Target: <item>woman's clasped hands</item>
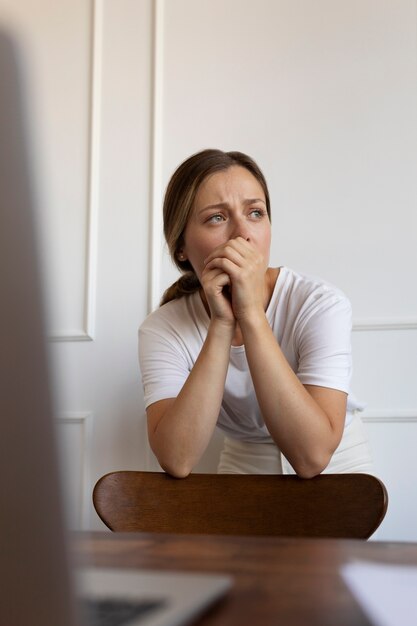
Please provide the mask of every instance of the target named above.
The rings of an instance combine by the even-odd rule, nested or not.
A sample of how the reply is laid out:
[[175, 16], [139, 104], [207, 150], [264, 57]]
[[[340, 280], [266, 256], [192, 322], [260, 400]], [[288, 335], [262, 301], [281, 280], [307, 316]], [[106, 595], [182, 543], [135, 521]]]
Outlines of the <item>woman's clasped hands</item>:
[[201, 280], [212, 318], [216, 318], [226, 322], [234, 323], [243, 319], [247, 316], [264, 312], [264, 293], [266, 261], [261, 254], [248, 239], [238, 236], [215, 248], [205, 260]]

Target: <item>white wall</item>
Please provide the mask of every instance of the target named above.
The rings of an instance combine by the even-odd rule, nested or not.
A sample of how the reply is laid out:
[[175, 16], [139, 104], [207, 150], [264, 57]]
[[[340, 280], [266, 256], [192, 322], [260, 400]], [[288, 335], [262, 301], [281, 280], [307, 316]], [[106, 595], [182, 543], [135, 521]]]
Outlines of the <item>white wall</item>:
[[[176, 274], [163, 247], [161, 223], [161, 198], [170, 173], [187, 155], [206, 146], [246, 151], [258, 161], [269, 180], [273, 214], [273, 262], [324, 277], [345, 290], [354, 305], [354, 393], [367, 404], [364, 416], [374, 452], [377, 471], [387, 484], [391, 506], [377, 538], [417, 540], [417, 499], [414, 486], [417, 413], [417, 292], [415, 285], [417, 222], [416, 214], [417, 116], [417, 4], [415, 0], [257, 0], [95, 0], [19, 0], [0, 0], [0, 19], [17, 31], [27, 52], [33, 98], [30, 104], [36, 141], [36, 169], [39, 177], [40, 217], [44, 235], [58, 412], [64, 445], [72, 525], [99, 526], [89, 504], [91, 487], [98, 476], [111, 469], [156, 467], [147, 449], [143, 406], [136, 354], [136, 329]], [[214, 470], [219, 447], [219, 436], [198, 468]]]
[[[367, 406], [364, 416], [374, 452], [376, 471], [385, 481], [390, 493], [390, 509], [377, 537], [417, 539], [417, 497], [414, 485], [417, 412], [417, 289], [414, 275], [417, 267], [416, 171], [417, 167], [417, 13], [416, 1], [326, 1], [262, 0], [256, 3], [237, 0], [178, 0], [162, 3], [156, 47], [163, 61], [156, 67], [161, 103], [157, 125], [162, 129], [157, 147], [163, 188], [176, 164], [193, 151], [209, 146], [246, 151], [257, 159], [269, 181], [272, 203], [273, 227], [272, 264], [285, 265], [326, 278], [346, 291], [354, 308], [354, 392]], [[154, 265], [154, 303], [175, 275], [165, 250]], [[161, 236], [159, 222], [154, 238]]]

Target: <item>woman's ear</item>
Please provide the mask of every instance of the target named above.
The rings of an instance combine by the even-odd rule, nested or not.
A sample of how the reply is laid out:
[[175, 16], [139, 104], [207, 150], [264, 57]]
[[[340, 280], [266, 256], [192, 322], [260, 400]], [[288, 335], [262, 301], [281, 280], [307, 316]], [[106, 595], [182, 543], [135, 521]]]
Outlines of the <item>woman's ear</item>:
[[182, 262], [183, 261], [187, 260], [187, 257], [182, 248], [181, 248], [176, 252], [176, 256], [177, 260]]

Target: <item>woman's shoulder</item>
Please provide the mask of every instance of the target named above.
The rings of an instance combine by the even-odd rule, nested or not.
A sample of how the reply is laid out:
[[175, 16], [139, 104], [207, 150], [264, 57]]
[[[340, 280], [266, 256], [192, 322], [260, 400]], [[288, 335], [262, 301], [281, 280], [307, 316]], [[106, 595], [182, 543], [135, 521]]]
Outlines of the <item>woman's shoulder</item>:
[[349, 301], [343, 290], [323, 278], [310, 274], [306, 274], [287, 267], [281, 268], [279, 279], [282, 279], [282, 291], [293, 298], [299, 299], [303, 301], [307, 299], [313, 298], [317, 300], [324, 298], [325, 299], [331, 298], [343, 301]]
[[271, 319], [284, 318], [289, 322], [299, 324], [318, 315], [322, 316], [335, 315], [350, 319], [352, 313], [350, 301], [343, 291], [328, 281], [313, 275], [305, 274], [287, 267], [281, 267], [270, 314]]
[[196, 306], [195, 299], [199, 297], [198, 293], [180, 297], [170, 301], [164, 304], [150, 313], [141, 324], [139, 328], [139, 332], [155, 331], [175, 329], [177, 333], [181, 329], [185, 328], [195, 321], [195, 314]]
[[184, 304], [185, 297], [181, 297], [160, 306], [149, 313], [141, 325], [139, 329], [151, 328], [165, 323], [170, 320], [180, 317], [184, 309]]

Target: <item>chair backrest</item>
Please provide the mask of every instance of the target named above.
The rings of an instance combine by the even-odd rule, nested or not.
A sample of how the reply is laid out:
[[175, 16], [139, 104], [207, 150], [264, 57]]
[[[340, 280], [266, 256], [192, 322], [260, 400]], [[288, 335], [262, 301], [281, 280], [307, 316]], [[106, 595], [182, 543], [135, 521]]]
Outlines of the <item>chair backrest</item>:
[[383, 483], [375, 477], [367, 474], [327, 474], [308, 479], [284, 475], [255, 475], [191, 474], [187, 478], [177, 479], [161, 472], [119, 471], [107, 474], [98, 480], [93, 491], [93, 503], [100, 518], [111, 530], [116, 531], [216, 534], [321, 537], [368, 538], [378, 527], [384, 518], [388, 501], [387, 491]]

